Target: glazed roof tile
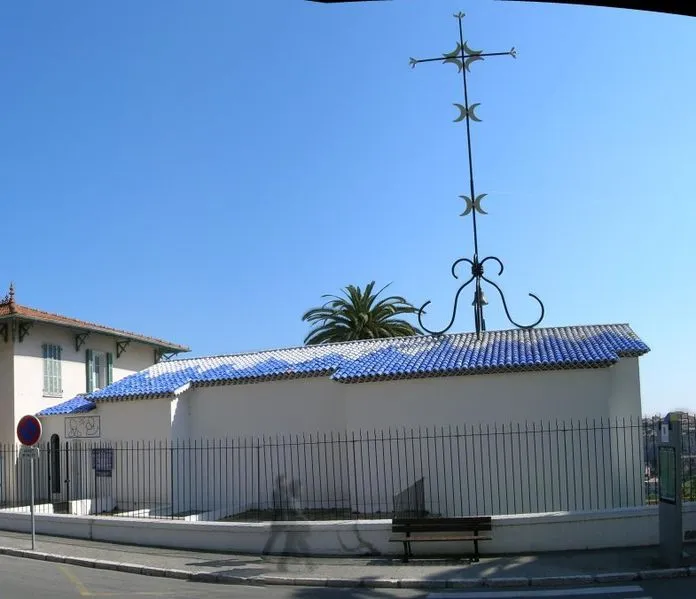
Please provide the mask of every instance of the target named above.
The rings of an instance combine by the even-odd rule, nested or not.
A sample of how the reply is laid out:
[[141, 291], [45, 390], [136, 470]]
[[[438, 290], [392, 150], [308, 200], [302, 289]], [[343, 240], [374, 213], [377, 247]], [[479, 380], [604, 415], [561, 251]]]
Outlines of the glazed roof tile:
[[[621, 357], [640, 356], [650, 350], [627, 324], [616, 324], [528, 329], [518, 329], [484, 332], [478, 339], [475, 333], [404, 337], [291, 348], [232, 355], [169, 360], [124, 378], [84, 397], [92, 402], [163, 397], [170, 397], [190, 385], [253, 383], [278, 379], [329, 376], [336, 382], [349, 383], [444, 376], [454, 376], [493, 373], [607, 367], [617, 362]], [[43, 411], [39, 415], [49, 415], [48, 410], [64, 409], [56, 406]]]

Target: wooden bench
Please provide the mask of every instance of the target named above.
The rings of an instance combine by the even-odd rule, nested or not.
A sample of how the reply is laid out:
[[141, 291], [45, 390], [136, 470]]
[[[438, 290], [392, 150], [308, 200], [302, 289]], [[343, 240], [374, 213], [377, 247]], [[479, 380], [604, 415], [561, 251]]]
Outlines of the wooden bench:
[[404, 562], [408, 562], [408, 558], [413, 555], [411, 548], [411, 542], [439, 542], [462, 541], [474, 541], [474, 553], [472, 561], [479, 562], [479, 541], [492, 539], [492, 524], [491, 517], [435, 518], [393, 518], [392, 523], [392, 533], [396, 535], [389, 539], [390, 542], [402, 542], [404, 549]]

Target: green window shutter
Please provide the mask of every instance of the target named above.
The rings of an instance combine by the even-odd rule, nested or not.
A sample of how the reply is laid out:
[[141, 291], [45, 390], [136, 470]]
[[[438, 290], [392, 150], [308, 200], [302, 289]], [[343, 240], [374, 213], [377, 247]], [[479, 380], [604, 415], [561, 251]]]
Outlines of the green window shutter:
[[59, 346], [55, 349], [57, 350], [56, 359], [56, 366], [55, 364], [56, 372], [56, 384], [55, 393], [62, 393], [62, 347]]
[[86, 349], [86, 389], [87, 393], [93, 392], [93, 367], [94, 369], [93, 351], [90, 349]]
[[53, 382], [55, 373], [55, 361], [53, 358], [51, 350], [51, 346], [47, 346], [47, 357], [45, 362], [46, 364], [47, 376], [45, 392], [52, 393], [54, 392], [53, 386]]
[[49, 369], [47, 348], [47, 344], [42, 344], [43, 356], [43, 389], [46, 393], [49, 389]]
[[113, 382], [113, 353], [107, 353], [106, 356], [107, 369], [106, 376], [106, 384], [109, 385]]

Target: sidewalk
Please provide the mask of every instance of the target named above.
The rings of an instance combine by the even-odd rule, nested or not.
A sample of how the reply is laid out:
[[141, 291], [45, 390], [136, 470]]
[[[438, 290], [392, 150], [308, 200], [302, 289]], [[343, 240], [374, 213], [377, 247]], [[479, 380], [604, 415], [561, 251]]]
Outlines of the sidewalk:
[[696, 576], [696, 557], [685, 558], [684, 568], [668, 570], [659, 568], [656, 548], [577, 552], [516, 556], [484, 557], [479, 563], [469, 564], [467, 560], [415, 559], [405, 565], [397, 558], [312, 558], [235, 555], [120, 545], [74, 539], [36, 536], [36, 551], [31, 551], [31, 540], [28, 534], [0, 531], [0, 554], [148, 575], [170, 577], [196, 581], [232, 584], [273, 584], [310, 586], [420, 588], [458, 588], [486, 586], [572, 585], [629, 581], [661, 577]]

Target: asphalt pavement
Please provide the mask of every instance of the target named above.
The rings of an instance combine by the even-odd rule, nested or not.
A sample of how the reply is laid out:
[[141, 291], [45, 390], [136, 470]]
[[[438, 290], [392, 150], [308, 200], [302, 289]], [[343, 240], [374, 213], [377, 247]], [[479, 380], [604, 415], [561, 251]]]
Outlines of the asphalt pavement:
[[0, 556], [0, 596], [4, 599], [77, 599], [84, 597], [123, 599], [146, 597], [165, 599], [409, 599], [618, 599], [692, 599], [696, 594], [696, 584], [693, 578], [649, 581], [628, 584], [532, 589], [489, 589], [450, 591], [423, 591], [403, 589], [338, 588], [226, 585], [200, 583], [173, 579], [141, 576], [134, 574], [4, 556]]
[[118, 597], [146, 596], [212, 598], [257, 595], [260, 589], [268, 596], [319, 599], [326, 597], [420, 597], [432, 599], [580, 597], [622, 599], [642, 599], [646, 597], [696, 597], [696, 557], [686, 558], [679, 569], [661, 569], [657, 547], [505, 556], [485, 556], [476, 564], [468, 560], [414, 558], [406, 565], [397, 557], [384, 556], [342, 557], [305, 557], [245, 555], [126, 545], [39, 535], [35, 552], [27, 534], [0, 531], [0, 599], [89, 596]]

